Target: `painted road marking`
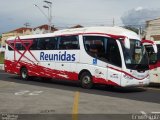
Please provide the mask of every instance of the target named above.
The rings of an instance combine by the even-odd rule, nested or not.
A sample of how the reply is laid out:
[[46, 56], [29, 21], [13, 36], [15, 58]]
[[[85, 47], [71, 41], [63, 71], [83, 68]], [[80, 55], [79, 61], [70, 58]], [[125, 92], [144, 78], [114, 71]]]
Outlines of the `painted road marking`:
[[150, 112], [153, 114], [160, 114], [160, 112]]
[[80, 93], [78, 92], [79, 91], [75, 92], [73, 105], [72, 112], [72, 120], [78, 120], [78, 109], [79, 101], [79, 97]]
[[145, 115], [147, 114], [143, 111], [140, 111], [141, 114]]
[[38, 95], [44, 91], [34, 91], [28, 94], [29, 95]]
[[25, 91], [22, 91], [14, 93], [16, 95], [23, 95], [31, 91], [27, 90], [23, 90]]
[[24, 91], [16, 92], [13, 94], [18, 96], [19, 95], [32, 95], [30, 96], [34, 95], [38, 95], [44, 91], [32, 91], [32, 92], [28, 90], [22, 90]]

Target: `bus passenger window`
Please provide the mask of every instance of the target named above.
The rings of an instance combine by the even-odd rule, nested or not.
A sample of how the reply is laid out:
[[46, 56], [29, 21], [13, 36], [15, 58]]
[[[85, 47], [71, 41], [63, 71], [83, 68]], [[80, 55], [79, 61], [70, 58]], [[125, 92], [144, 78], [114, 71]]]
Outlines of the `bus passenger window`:
[[108, 42], [107, 46], [108, 50], [107, 48], [108, 58], [109, 62], [117, 66], [121, 67], [122, 63], [121, 62], [121, 58], [118, 46], [116, 40], [112, 39], [109, 39]]
[[33, 39], [33, 42], [30, 48], [30, 50], [37, 50], [38, 39], [37, 41], [37, 39]]
[[122, 67], [121, 66], [121, 58], [118, 46], [116, 40], [108, 37], [98, 36], [84, 36], [83, 38], [84, 46], [86, 51], [89, 55], [105, 62], [108, 62], [114, 65]]
[[106, 39], [105, 37], [97, 36], [85, 36], [83, 37], [84, 41], [84, 46], [86, 51], [90, 56], [95, 57], [104, 61], [106, 61], [106, 57], [105, 50], [106, 46], [105, 42], [106, 44]]
[[95, 44], [90, 44], [89, 51], [88, 51], [91, 56], [97, 57], [98, 53], [98, 49], [97, 49]]
[[78, 36], [63, 36], [59, 37], [59, 49], [64, 50], [73, 50], [80, 49], [79, 44]]
[[157, 44], [158, 51], [157, 56], [158, 62], [160, 59], [160, 44]]
[[38, 40], [37, 45], [37, 49], [40, 50], [45, 50], [45, 44], [46, 46], [45, 41], [45, 39], [43, 38], [37, 38], [37, 42]]
[[46, 50], [56, 50], [57, 46], [57, 39], [55, 38], [46, 38], [45, 43]]
[[[13, 51], [13, 50], [8, 44], [8, 49], [9, 51]], [[14, 43], [11, 43], [11, 46], [14, 47]]]
[[16, 46], [17, 50], [25, 50], [25, 47], [21, 44], [23, 43], [16, 43]]

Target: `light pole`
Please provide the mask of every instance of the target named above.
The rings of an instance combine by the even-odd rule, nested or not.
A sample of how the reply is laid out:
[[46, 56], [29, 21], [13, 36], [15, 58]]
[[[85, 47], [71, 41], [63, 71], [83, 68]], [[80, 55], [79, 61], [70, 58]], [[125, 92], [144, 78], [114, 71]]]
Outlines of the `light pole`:
[[49, 22], [48, 26], [49, 32], [51, 32], [51, 28], [52, 20], [52, 2], [46, 0], [43, 2], [47, 3], [48, 6], [43, 6], [43, 7], [48, 9], [48, 24]]
[[52, 16], [52, 2], [44, 0], [46, 1], [43, 2], [47, 3], [47, 7], [45, 4], [43, 7], [48, 9], [48, 15], [45, 14], [38, 5], [34, 4], [34, 6], [38, 8], [45, 17], [47, 18], [48, 22], [48, 32], [51, 32]]
[[48, 16], [44, 13], [38, 5], [34, 4], [34, 6], [38, 8], [41, 12], [47, 19], [48, 21]]

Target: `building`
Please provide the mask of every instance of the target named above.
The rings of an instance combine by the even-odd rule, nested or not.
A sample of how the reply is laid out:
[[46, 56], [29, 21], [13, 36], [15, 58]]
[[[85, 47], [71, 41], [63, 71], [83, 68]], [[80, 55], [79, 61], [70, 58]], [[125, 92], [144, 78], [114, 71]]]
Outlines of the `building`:
[[[5, 46], [5, 39], [6, 41], [9, 37], [16, 36], [28, 35], [35, 34], [43, 34], [48, 33], [49, 28], [48, 25], [44, 24], [46, 25], [42, 25], [34, 28], [28, 28], [24, 27], [13, 30], [2, 34], [1, 44], [0, 42], [1, 46]], [[57, 30], [56, 28], [52, 27], [51, 28], [51, 32], [53, 32]]]
[[[32, 33], [33, 34], [44, 34], [49, 32], [49, 26], [45, 24], [46, 25], [42, 25], [35, 28], [33, 28]], [[53, 27], [51, 27], [51, 32], [52, 32], [59, 30]]]
[[10, 37], [15, 36], [28, 35], [32, 34], [32, 28], [28, 28], [22, 27], [17, 29], [4, 33], [2, 33], [1, 46], [5, 46], [5, 40], [6, 40]]
[[153, 40], [156, 41], [160, 41], [160, 18], [156, 18], [158, 19], [154, 19], [152, 20], [146, 21], [146, 30], [145, 39]]

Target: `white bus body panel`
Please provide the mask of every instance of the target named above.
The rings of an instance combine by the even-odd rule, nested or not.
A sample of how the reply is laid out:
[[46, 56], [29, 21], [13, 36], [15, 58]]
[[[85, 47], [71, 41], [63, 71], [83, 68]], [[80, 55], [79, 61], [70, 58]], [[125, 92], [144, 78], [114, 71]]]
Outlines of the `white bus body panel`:
[[[129, 70], [126, 69], [122, 51], [119, 44], [118, 44], [120, 51], [122, 62], [122, 67], [118, 67], [114, 65], [102, 61], [92, 57], [86, 53], [85, 49], [84, 48], [82, 36], [84, 34], [90, 33], [94, 33], [96, 36], [96, 33], [103, 33], [109, 34], [126, 36], [129, 38], [135, 39], [139, 39], [138, 35], [137, 35], [133, 32], [117, 27], [92, 27], [90, 28], [83, 28], [74, 30], [70, 29], [66, 30], [58, 31], [54, 33], [38, 35], [21, 36], [20, 38], [22, 39], [44, 37], [50, 37], [64, 35], [80, 34], [79, 36], [80, 50], [34, 50], [26, 51], [25, 56], [30, 59], [29, 60], [24, 57], [21, 58], [21, 61], [25, 62], [33, 67], [40, 66], [39, 70], [40, 69], [42, 69], [39, 73], [35, 71], [38, 77], [41, 73], [43, 75], [44, 73], [47, 78], [48, 77], [53, 77], [58, 75], [60, 77], [68, 79], [66, 72], [74, 73], [78, 74], [83, 70], [88, 70], [91, 74], [93, 77], [95, 81], [93, 82], [97, 83], [101, 83], [120, 86], [138, 86], [145, 85], [149, 84], [149, 77], [147, 76], [148, 72], [149, 71], [145, 71], [145, 73], [138, 73], [137, 71], [131, 70], [133, 71]], [[42, 53], [47, 54], [62, 54], [66, 52], [68, 54], [75, 54], [75, 61], [54, 61], [44, 60], [40, 57]], [[5, 59], [8, 60], [14, 61], [14, 57], [18, 61], [21, 56], [20, 54], [16, 52], [16, 57], [14, 51], [8, 51], [7, 47]], [[45, 74], [46, 72], [53, 70], [59, 71], [56, 75], [56, 73], [49, 74]], [[13, 40], [16, 38], [14, 37], [13, 37], [8, 40]], [[19, 63], [16, 67], [20, 69], [20, 67]], [[23, 54], [24, 51], [19, 51]], [[32, 52], [33, 56], [31, 54]], [[37, 60], [34, 59], [36, 58]]]

